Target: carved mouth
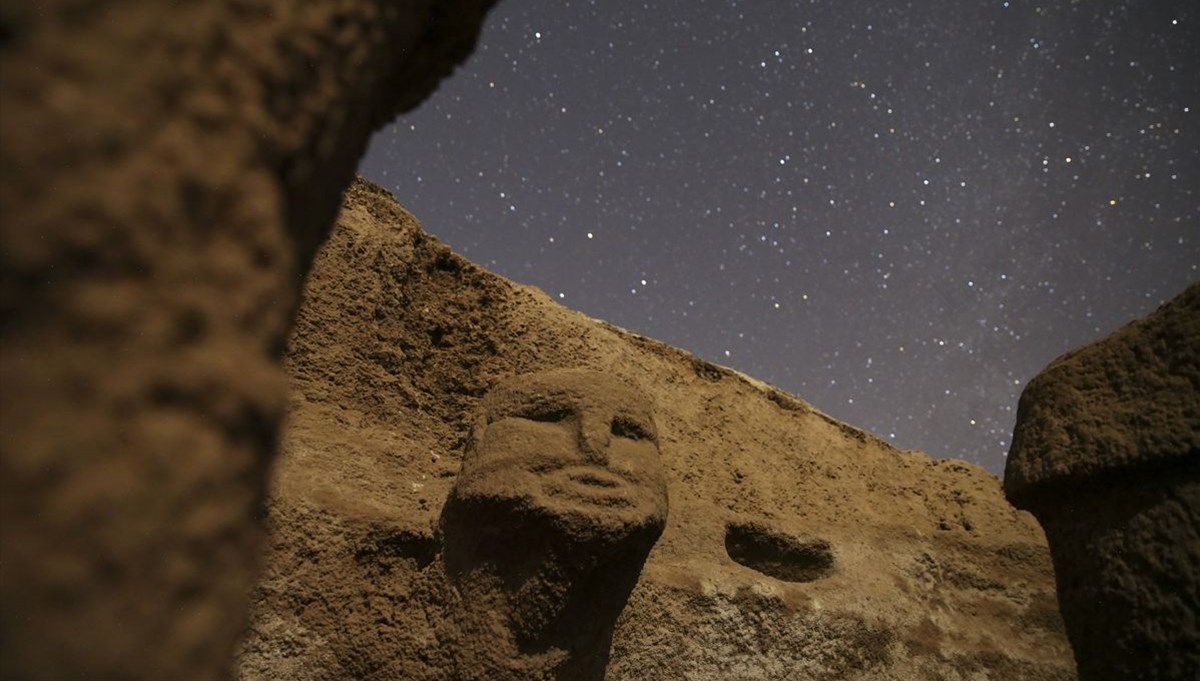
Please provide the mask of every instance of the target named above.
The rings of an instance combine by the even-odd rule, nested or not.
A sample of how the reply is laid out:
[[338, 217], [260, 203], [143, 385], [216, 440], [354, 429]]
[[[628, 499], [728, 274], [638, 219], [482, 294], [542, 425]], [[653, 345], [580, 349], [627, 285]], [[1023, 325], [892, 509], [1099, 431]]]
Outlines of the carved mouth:
[[607, 470], [591, 466], [569, 466], [547, 474], [547, 481], [543, 488], [549, 495], [572, 500], [578, 503], [609, 507], [618, 507], [629, 506], [632, 502], [627, 496], [630, 483], [622, 477]]
[[583, 470], [569, 470], [565, 471], [566, 477], [572, 481], [587, 486], [605, 488], [616, 488], [624, 484], [624, 480], [606, 472], [601, 471], [594, 469], [585, 469]]

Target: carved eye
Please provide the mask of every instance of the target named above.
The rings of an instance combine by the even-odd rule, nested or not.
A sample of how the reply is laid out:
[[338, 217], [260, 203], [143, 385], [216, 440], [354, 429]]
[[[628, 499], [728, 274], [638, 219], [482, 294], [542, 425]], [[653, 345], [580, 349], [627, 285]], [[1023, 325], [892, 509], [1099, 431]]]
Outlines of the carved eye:
[[572, 410], [564, 405], [550, 404], [542, 404], [532, 405], [518, 412], [516, 416], [534, 421], [551, 423], [563, 421], [572, 415]]
[[655, 439], [651, 431], [644, 425], [632, 419], [625, 417], [616, 417], [612, 422], [611, 429], [611, 433], [616, 436], [632, 439], [653, 441]]

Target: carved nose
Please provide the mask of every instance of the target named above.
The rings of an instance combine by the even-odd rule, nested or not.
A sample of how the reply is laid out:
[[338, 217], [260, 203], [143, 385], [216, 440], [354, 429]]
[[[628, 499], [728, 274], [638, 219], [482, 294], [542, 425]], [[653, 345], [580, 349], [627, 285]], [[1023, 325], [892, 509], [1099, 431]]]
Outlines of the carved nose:
[[608, 451], [611, 435], [611, 426], [607, 419], [586, 415], [580, 417], [580, 445], [585, 459], [594, 464], [606, 465], [608, 461]]

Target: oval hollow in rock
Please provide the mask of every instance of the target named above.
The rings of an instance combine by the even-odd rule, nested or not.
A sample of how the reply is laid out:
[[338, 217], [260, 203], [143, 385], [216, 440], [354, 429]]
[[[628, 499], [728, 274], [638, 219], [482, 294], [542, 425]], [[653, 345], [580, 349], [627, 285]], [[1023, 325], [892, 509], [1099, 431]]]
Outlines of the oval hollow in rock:
[[833, 551], [828, 541], [817, 539], [804, 540], [771, 530], [757, 523], [731, 523], [726, 526], [725, 547], [730, 558], [740, 564], [782, 581], [795, 582], [806, 582], [827, 577], [833, 572], [835, 563]]

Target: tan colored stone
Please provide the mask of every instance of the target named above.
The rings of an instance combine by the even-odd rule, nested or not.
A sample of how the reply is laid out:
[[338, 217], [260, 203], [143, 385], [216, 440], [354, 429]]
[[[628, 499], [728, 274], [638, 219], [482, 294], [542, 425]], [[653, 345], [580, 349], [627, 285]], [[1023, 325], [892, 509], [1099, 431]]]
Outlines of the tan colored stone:
[[[1004, 501], [997, 478], [975, 466], [895, 449], [779, 390], [676, 349], [565, 309], [537, 289], [514, 284], [452, 254], [381, 190], [361, 180], [352, 186], [335, 229], [312, 269], [287, 354], [292, 404], [268, 507], [271, 547], [254, 599], [253, 624], [240, 656], [240, 679], [359, 679], [598, 678], [614, 680], [743, 679], [1072, 679], [1076, 676], [1056, 606], [1049, 554], [1035, 519]], [[557, 660], [576, 653], [560, 643], [517, 652], [507, 670], [456, 651], [507, 649], [503, 618], [473, 627], [447, 613], [457, 608], [504, 609], [491, 590], [455, 587], [445, 577], [444, 505], [455, 489], [481, 413], [508, 402], [510, 377], [557, 369], [597, 371], [637, 390], [652, 409], [669, 499], [667, 522], [614, 626], [602, 676], [556, 676]], [[519, 474], [506, 489], [531, 488]], [[557, 387], [537, 387], [551, 405]], [[611, 404], [637, 404], [641, 399], [624, 396]], [[528, 543], [514, 540], [513, 553], [520, 556]], [[529, 665], [531, 651], [546, 665]]]

